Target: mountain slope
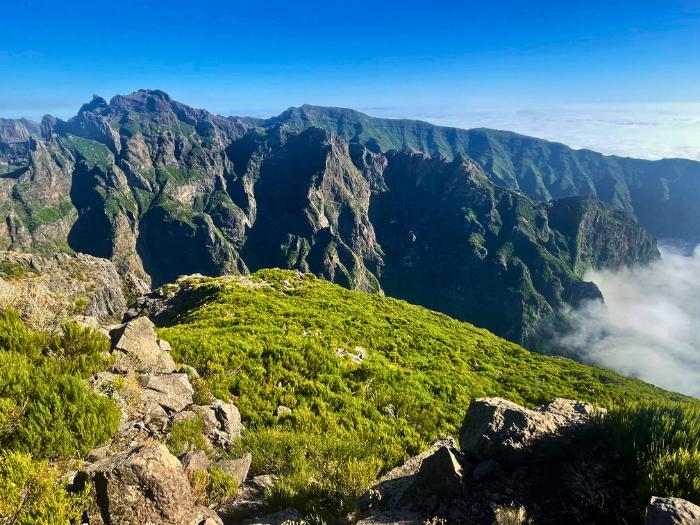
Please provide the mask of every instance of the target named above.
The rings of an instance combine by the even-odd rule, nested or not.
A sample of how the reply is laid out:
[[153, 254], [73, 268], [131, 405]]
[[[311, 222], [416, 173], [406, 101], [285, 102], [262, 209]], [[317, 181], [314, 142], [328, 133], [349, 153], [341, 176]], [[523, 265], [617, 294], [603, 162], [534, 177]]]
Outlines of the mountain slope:
[[587, 400], [604, 407], [622, 401], [645, 399], [660, 401], [688, 399], [606, 370], [579, 364], [567, 359], [531, 353], [488, 332], [431, 311], [390, 298], [345, 289], [312, 276], [289, 271], [265, 270], [248, 277], [189, 277], [152, 294], [145, 304], [159, 327], [159, 336], [171, 342], [174, 358], [196, 368], [217, 397], [233, 396], [248, 430], [235, 446], [235, 453], [253, 452], [252, 474], [276, 474], [282, 478], [270, 499], [281, 508], [292, 506], [311, 514], [345, 513], [375, 477], [421, 449], [433, 439], [456, 434], [471, 399], [498, 395], [532, 407], [557, 397]]
[[421, 121], [374, 118], [353, 110], [304, 105], [298, 108], [291, 108], [280, 115], [267, 120], [263, 125], [267, 127], [282, 126], [298, 131], [314, 126], [329, 130], [352, 142], [357, 142], [375, 151], [402, 150], [407, 149], [450, 159], [459, 154], [467, 155], [477, 161], [496, 184], [525, 192], [533, 198], [543, 201], [579, 195], [592, 195], [636, 216], [641, 224], [657, 237], [682, 239], [691, 242], [700, 242], [700, 210], [695, 204], [700, 198], [700, 162], [681, 159], [668, 159], [655, 161], [607, 156], [588, 150], [575, 150], [564, 145], [510, 132], [482, 128], [467, 130], [437, 126]]
[[476, 162], [460, 153], [451, 161], [399, 151], [377, 153], [359, 144], [350, 144], [334, 133], [315, 127], [296, 133], [285, 126], [253, 127], [238, 119], [221, 117], [180, 104], [161, 91], [141, 91], [107, 101], [97, 96], [67, 122], [46, 117], [41, 124], [43, 138], [29, 138], [26, 164], [0, 180], [0, 209], [6, 220], [0, 231], [0, 243], [5, 249], [46, 252], [75, 250], [112, 260], [132, 290], [165, 283], [183, 274], [244, 273], [267, 267], [297, 268], [351, 288], [388, 293], [469, 320], [519, 342], [531, 342], [539, 326], [585, 298], [601, 297], [595, 285], [581, 280], [585, 269], [645, 263], [659, 256], [653, 239], [628, 217], [597, 201], [582, 198], [543, 205], [519, 192], [496, 186]]

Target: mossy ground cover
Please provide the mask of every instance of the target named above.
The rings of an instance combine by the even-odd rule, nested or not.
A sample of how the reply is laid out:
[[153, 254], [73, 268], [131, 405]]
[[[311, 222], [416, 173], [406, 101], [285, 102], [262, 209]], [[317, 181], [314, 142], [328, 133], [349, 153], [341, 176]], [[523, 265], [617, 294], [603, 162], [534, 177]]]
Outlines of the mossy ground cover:
[[[346, 511], [376, 476], [422, 448], [431, 440], [457, 431], [471, 399], [484, 396], [501, 396], [529, 406], [539, 405], [557, 397], [568, 397], [607, 406], [627, 400], [683, 400], [683, 396], [672, 394], [637, 380], [625, 378], [610, 371], [576, 363], [571, 360], [531, 353], [486, 331], [429, 310], [375, 294], [347, 290], [314, 277], [281, 270], [263, 270], [244, 282], [222, 278], [192, 278], [192, 291], [183, 293], [182, 306], [171, 318], [161, 320], [160, 336], [172, 343], [176, 359], [197, 368], [216, 397], [233, 397], [249, 428], [236, 448], [254, 453], [253, 472], [281, 474], [283, 480], [270, 492], [270, 499], [280, 506], [291, 503], [322, 515]], [[338, 348], [352, 352], [361, 347], [367, 355], [361, 365], [338, 355]], [[291, 408], [290, 414], [276, 415], [279, 404]]]

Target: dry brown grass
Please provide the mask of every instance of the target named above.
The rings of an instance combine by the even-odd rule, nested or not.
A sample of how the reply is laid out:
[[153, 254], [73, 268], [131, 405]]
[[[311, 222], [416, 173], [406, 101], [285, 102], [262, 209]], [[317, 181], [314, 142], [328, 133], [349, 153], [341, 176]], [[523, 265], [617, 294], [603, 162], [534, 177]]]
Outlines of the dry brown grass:
[[49, 291], [40, 281], [33, 280], [25, 282], [10, 282], [0, 279], [0, 309], [13, 309], [17, 311], [22, 319], [29, 328], [39, 331], [54, 332], [58, 331], [70, 317], [78, 313], [76, 303], [63, 294]]

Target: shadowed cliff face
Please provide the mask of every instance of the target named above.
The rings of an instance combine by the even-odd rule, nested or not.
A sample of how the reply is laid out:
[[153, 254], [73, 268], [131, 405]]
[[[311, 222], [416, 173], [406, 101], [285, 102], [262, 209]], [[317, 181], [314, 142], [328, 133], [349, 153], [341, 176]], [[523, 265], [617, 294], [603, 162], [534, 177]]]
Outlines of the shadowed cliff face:
[[5, 224], [0, 230], [2, 248], [51, 252], [71, 249], [111, 259], [125, 278], [160, 285], [184, 274], [241, 273], [272, 266], [309, 271], [350, 288], [387, 293], [484, 326], [515, 341], [528, 342], [539, 322], [584, 299], [601, 297], [596, 286], [581, 279], [585, 270], [648, 262], [659, 256], [654, 240], [627, 215], [593, 199], [576, 198], [542, 204], [517, 191], [496, 186], [479, 164], [461, 153], [451, 161], [405, 152], [381, 153], [378, 145], [349, 144], [333, 132], [312, 127], [297, 134], [285, 126], [253, 127], [245, 121], [217, 116], [179, 104], [160, 91], [142, 91], [107, 101], [96, 97], [67, 122], [45, 117], [41, 127], [42, 138], [26, 137], [27, 159], [12, 169], [17, 175], [0, 178], [3, 191], [0, 206]]
[[304, 105], [298, 108], [292, 108], [266, 121], [265, 125], [283, 126], [298, 131], [314, 126], [326, 129], [349, 141], [362, 144], [374, 151], [383, 151], [408, 149], [451, 159], [460, 154], [468, 155], [482, 167], [493, 182], [501, 186], [521, 191], [540, 201], [583, 195], [593, 196], [635, 216], [644, 227], [659, 238], [675, 238], [696, 244], [700, 242], [700, 208], [696, 204], [700, 199], [700, 162], [683, 159], [668, 159], [653, 161], [604, 155], [590, 150], [575, 150], [565, 145], [510, 132], [483, 128], [466, 130], [439, 126], [420, 121], [376, 118], [348, 109]]

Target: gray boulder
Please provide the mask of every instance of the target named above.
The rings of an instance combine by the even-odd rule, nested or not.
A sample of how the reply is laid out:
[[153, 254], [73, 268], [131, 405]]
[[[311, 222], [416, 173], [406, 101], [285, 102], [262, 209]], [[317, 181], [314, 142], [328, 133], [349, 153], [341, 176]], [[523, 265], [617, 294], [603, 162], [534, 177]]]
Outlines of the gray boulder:
[[96, 497], [92, 507], [87, 511], [90, 525], [130, 525], [147, 523], [169, 525], [198, 525], [205, 522], [215, 525], [221, 525], [221, 521], [213, 511], [196, 503], [194, 494], [181, 465], [177, 458], [169, 453], [163, 444], [137, 447], [89, 465], [77, 475], [75, 481], [78, 488], [84, 487], [86, 483], [91, 482], [95, 488]]
[[239, 458], [233, 459], [220, 460], [213, 464], [213, 468], [217, 468], [224, 472], [224, 473], [236, 476], [241, 483], [245, 481], [249, 471], [252, 461], [252, 454], [247, 453]]
[[141, 375], [138, 379], [140, 384], [143, 388], [143, 399], [145, 402], [150, 401], [157, 403], [165, 409], [174, 412], [179, 412], [183, 410], [193, 403], [193, 397], [194, 391], [186, 374], [182, 373], [164, 374], [165, 375], [145, 374]]
[[180, 461], [186, 474], [190, 475], [198, 471], [208, 471], [210, 467], [211, 463], [208, 457], [204, 451], [198, 449], [186, 453], [180, 457]]
[[237, 407], [230, 403], [225, 403], [218, 399], [214, 401], [213, 406], [215, 416], [219, 423], [221, 431], [227, 434], [228, 438], [232, 440], [240, 437], [241, 433], [244, 428], [241, 421], [241, 415]]
[[402, 498], [402, 502], [435, 495], [442, 499], [450, 499], [462, 496], [463, 469], [454, 449], [443, 445], [431, 455], [424, 459], [409, 489]]
[[692, 503], [680, 498], [670, 498], [652, 497], [647, 507], [644, 525], [696, 525], [700, 524], [700, 507]]
[[554, 445], [561, 448], [566, 442], [566, 433], [589, 424], [596, 410], [591, 404], [563, 399], [556, 399], [547, 405], [534, 410], [530, 410], [505, 399], [497, 398], [481, 398], [472, 401], [462, 424], [459, 437], [461, 451], [468, 457], [477, 460], [495, 459], [504, 466], [513, 466], [533, 458], [538, 449], [537, 445], [547, 443], [547, 453], [551, 456], [555, 454]]
[[120, 373], [138, 372], [167, 374], [176, 371], [176, 366], [168, 350], [170, 346], [157, 339], [154, 325], [147, 317], [139, 317], [114, 329], [109, 333], [112, 340], [112, 350], [116, 358], [113, 371]]

